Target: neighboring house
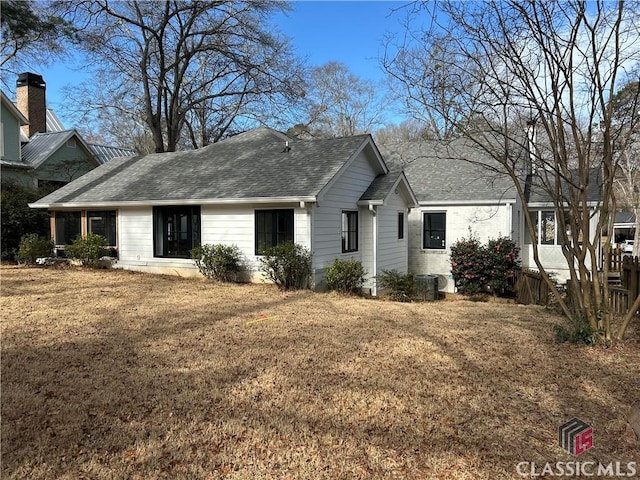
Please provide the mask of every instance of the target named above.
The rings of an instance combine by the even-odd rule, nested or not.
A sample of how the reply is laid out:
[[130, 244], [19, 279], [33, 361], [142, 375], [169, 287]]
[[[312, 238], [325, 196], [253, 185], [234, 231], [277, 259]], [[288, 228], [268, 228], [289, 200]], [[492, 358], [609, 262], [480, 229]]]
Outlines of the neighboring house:
[[417, 206], [417, 200], [402, 170], [391, 173], [370, 135], [321, 140], [295, 140], [271, 129], [258, 128], [197, 150], [114, 159], [31, 205], [35, 208], [48, 208], [52, 213], [52, 234], [59, 247], [78, 234], [98, 230], [109, 238], [118, 252], [117, 268], [184, 275], [198, 274], [189, 252], [198, 244], [235, 244], [240, 248], [252, 273], [258, 275], [260, 252], [263, 248], [285, 242], [299, 243], [311, 251], [315, 287], [322, 287], [325, 269], [337, 258], [361, 260], [367, 272], [367, 288], [377, 295], [376, 276], [384, 270], [408, 271], [407, 215], [410, 208]]
[[21, 113], [4, 93], [0, 92], [0, 173], [3, 182], [8, 182], [22, 185], [28, 187], [35, 187], [35, 181], [32, 175], [32, 167], [26, 164], [22, 160], [22, 148], [20, 138], [21, 127], [28, 124], [27, 118]]
[[[434, 274], [439, 276], [439, 290], [455, 292], [450, 263], [451, 245], [472, 234], [483, 243], [500, 236], [511, 238], [521, 250], [522, 267], [537, 269], [533, 256], [532, 241], [526, 229], [522, 204], [509, 177], [499, 174], [500, 166], [485, 153], [464, 138], [448, 142], [432, 141], [405, 143], [381, 148], [386, 160], [392, 164], [402, 165], [420, 205], [409, 214], [409, 270], [417, 274]], [[563, 282], [569, 278], [569, 271], [557, 234], [558, 228], [552, 203], [548, 197], [533, 189], [527, 206], [536, 223], [539, 258], [547, 271], [555, 274], [558, 281]], [[590, 185], [588, 207], [595, 208], [600, 198], [599, 184], [597, 180]], [[591, 230], [595, 235], [597, 218], [594, 214], [591, 221]]]
[[65, 131], [34, 134], [22, 149], [22, 161], [32, 168], [32, 173], [38, 186], [48, 185], [57, 189], [102, 164], [75, 129]]
[[24, 73], [19, 75], [16, 86], [16, 106], [2, 92], [2, 144], [7, 146], [7, 154], [2, 153], [2, 182], [17, 183], [34, 188], [45, 185], [56, 188], [63, 185], [111, 159], [123, 156], [133, 156], [137, 152], [119, 147], [99, 145], [86, 142], [76, 130], [66, 130], [53, 111], [46, 107], [46, 86], [42, 76], [31, 73]]
[[627, 240], [633, 240], [635, 233], [636, 219], [634, 214], [630, 212], [616, 211], [614, 218], [612, 243], [614, 247], [623, 243]]

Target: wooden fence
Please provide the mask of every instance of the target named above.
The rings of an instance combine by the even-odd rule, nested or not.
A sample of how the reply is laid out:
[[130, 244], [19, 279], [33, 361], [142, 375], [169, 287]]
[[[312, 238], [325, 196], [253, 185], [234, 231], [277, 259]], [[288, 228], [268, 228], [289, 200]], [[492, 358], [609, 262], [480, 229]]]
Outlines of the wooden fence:
[[519, 303], [526, 304], [546, 305], [549, 300], [549, 288], [547, 284], [540, 273], [536, 271], [525, 269], [519, 270], [516, 286], [517, 299]]
[[[610, 268], [616, 268], [615, 275], [609, 277], [610, 305], [613, 313], [621, 315], [626, 314], [633, 303], [640, 293], [640, 258], [627, 255], [620, 255], [620, 251], [609, 253], [607, 258]], [[522, 268], [518, 275], [516, 286], [517, 299], [520, 303], [546, 305], [549, 300], [549, 288], [539, 272]], [[569, 280], [567, 283], [567, 294], [571, 297], [572, 291]], [[571, 298], [567, 299], [571, 303]]]

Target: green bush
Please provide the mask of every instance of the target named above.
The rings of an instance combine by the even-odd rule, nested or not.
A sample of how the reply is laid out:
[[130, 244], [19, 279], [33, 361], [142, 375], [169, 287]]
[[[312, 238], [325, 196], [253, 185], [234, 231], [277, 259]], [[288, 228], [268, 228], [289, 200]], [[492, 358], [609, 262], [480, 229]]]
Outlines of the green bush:
[[37, 258], [45, 257], [49, 257], [53, 255], [54, 244], [53, 240], [47, 237], [42, 237], [35, 233], [29, 234], [23, 236], [20, 241], [18, 253], [18, 261], [30, 264], [35, 264]]
[[364, 282], [364, 277], [366, 273], [361, 262], [356, 260], [342, 260], [336, 259], [331, 266], [326, 269], [325, 280], [329, 290], [335, 290], [344, 294], [355, 294], [360, 293]]
[[401, 274], [395, 270], [383, 270], [382, 274], [377, 276], [381, 287], [388, 290], [389, 296], [396, 301], [407, 302], [411, 301], [416, 296], [416, 284], [412, 273]]
[[65, 252], [66, 256], [72, 259], [79, 260], [83, 265], [92, 266], [97, 266], [99, 259], [107, 254], [106, 244], [106, 240], [103, 236], [91, 233], [88, 233], [85, 239], [80, 236], [76, 237], [71, 245], [65, 245]]
[[307, 248], [300, 245], [292, 243], [285, 243], [272, 247], [270, 247], [262, 251], [262, 258], [260, 258], [261, 269], [271, 281], [272, 281], [282, 290], [298, 289], [307, 288], [309, 285], [309, 279], [311, 272], [311, 255]]
[[191, 256], [200, 272], [207, 278], [225, 282], [234, 281], [237, 279], [237, 274], [242, 271], [242, 255], [240, 249], [235, 245], [211, 244], [205, 244], [191, 250]]
[[471, 234], [469, 238], [463, 238], [451, 246], [451, 254], [450, 258], [452, 275], [459, 292], [468, 295], [491, 292], [495, 295], [502, 295], [506, 294], [516, 272], [520, 268], [518, 257], [519, 249], [511, 239], [504, 237], [489, 240], [486, 246], [481, 244], [478, 239]]
[[452, 275], [459, 292], [465, 294], [471, 295], [486, 291], [488, 279], [486, 265], [486, 252], [478, 239], [471, 234], [470, 237], [461, 239], [452, 245], [450, 258]]
[[49, 235], [49, 213], [43, 209], [32, 209], [28, 207], [28, 203], [34, 202], [49, 192], [41, 189], [37, 190], [22, 186], [3, 182], [1, 188], [1, 211], [0, 215], [1, 227], [0, 239], [1, 243], [1, 259], [15, 260], [18, 254], [21, 238], [26, 235], [33, 233], [43, 236]]
[[596, 336], [588, 321], [584, 318], [575, 318], [570, 320], [569, 326], [554, 324], [553, 326], [556, 342], [561, 343], [567, 342], [576, 344], [583, 343], [587, 345], [591, 345], [595, 344]]

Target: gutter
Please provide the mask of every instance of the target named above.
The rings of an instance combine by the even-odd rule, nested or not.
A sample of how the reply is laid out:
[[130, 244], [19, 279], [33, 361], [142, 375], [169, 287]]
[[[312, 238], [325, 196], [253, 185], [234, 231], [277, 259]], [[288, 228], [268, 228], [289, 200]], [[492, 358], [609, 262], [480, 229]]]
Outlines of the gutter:
[[31, 208], [45, 208], [49, 209], [62, 208], [68, 209], [73, 208], [97, 208], [108, 207], [163, 206], [186, 205], [235, 205], [258, 204], [281, 203], [296, 203], [300, 204], [309, 203], [316, 203], [316, 196], [309, 196], [307, 197], [261, 197], [247, 198], [193, 199], [148, 200], [142, 201], [114, 201], [92, 202], [61, 202], [43, 203], [35, 202], [27, 205]]

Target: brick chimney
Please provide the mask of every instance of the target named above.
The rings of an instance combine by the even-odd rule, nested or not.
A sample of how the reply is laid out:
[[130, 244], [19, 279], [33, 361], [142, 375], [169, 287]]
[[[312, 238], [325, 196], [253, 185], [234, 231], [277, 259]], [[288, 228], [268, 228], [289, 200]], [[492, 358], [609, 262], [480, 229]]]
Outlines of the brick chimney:
[[46, 133], [46, 102], [45, 95], [46, 85], [41, 75], [27, 72], [19, 75], [16, 84], [17, 107], [29, 121], [29, 125], [25, 125], [20, 128], [29, 138], [38, 132]]

